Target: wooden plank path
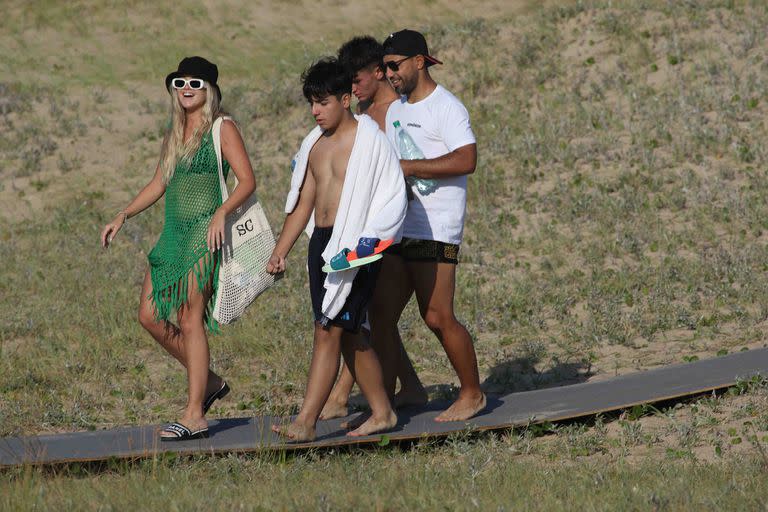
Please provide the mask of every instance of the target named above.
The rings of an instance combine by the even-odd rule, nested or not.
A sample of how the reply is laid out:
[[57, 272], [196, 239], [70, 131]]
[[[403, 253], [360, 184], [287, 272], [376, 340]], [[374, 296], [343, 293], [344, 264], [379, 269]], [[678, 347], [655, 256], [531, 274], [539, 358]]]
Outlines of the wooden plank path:
[[[487, 408], [477, 417], [465, 422], [439, 423], [433, 419], [448, 404], [434, 402], [425, 407], [400, 410], [398, 426], [385, 434], [391, 441], [415, 440], [426, 437], [444, 436], [463, 431], [479, 431], [503, 429], [539, 423], [569, 420], [646, 404], [681, 398], [729, 387], [758, 374], [768, 377], [768, 347], [691, 363], [674, 365], [599, 381], [489, 397]], [[262, 416], [253, 417], [211, 420], [209, 426], [211, 436], [207, 439], [168, 443], [159, 441], [160, 425], [153, 425], [51, 435], [0, 438], [0, 468], [20, 465], [145, 458], [168, 452], [188, 454], [211, 454], [319, 448], [380, 442], [382, 435], [352, 438], [339, 426], [346, 418], [318, 422], [318, 437], [314, 442], [288, 443], [270, 431], [272, 423], [288, 420], [284, 418]]]

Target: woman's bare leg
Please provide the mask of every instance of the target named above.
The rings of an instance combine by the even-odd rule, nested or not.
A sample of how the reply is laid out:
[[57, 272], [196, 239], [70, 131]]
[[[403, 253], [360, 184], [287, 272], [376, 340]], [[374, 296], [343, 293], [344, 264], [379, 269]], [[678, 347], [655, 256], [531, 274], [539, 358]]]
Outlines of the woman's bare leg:
[[[139, 322], [165, 350], [185, 367], [187, 367], [182, 330], [169, 321], [156, 321], [153, 303], [149, 298], [152, 293], [152, 284], [149, 270], [145, 274], [140, 297], [139, 316]], [[219, 389], [224, 380], [209, 368], [206, 389], [206, 396]]]
[[204, 322], [205, 309], [212, 293], [209, 285], [202, 291], [198, 289], [198, 285], [194, 274], [190, 273], [188, 277], [188, 292], [187, 301], [178, 311], [179, 328], [183, 337], [183, 343], [188, 379], [188, 399], [187, 406], [179, 422], [194, 431], [204, 428], [208, 425], [202, 411], [205, 398], [209, 372], [210, 356], [208, 342]]

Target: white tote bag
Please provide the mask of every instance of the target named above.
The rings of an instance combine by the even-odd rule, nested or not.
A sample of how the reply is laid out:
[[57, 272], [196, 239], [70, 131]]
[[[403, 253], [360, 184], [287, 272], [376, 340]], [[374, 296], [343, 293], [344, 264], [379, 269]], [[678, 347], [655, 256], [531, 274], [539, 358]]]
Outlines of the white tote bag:
[[[218, 279], [218, 285], [213, 313], [213, 318], [221, 324], [229, 324], [241, 316], [246, 308], [263, 292], [275, 283], [282, 275], [272, 275], [266, 272], [267, 263], [275, 246], [274, 236], [263, 210], [254, 193], [239, 207], [226, 217], [225, 238], [220, 254], [221, 260]], [[222, 169], [221, 138], [221, 124], [226, 117], [219, 117], [213, 122], [212, 133], [214, 147], [217, 159], [222, 201], [227, 201], [228, 192]], [[235, 176], [235, 187], [238, 180]]]

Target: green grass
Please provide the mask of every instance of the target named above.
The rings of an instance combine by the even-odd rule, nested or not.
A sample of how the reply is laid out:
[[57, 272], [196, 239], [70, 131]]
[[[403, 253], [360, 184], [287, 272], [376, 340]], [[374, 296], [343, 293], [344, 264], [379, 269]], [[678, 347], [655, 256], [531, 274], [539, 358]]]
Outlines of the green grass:
[[671, 451], [663, 463], [648, 459], [640, 463], [594, 459], [561, 457], [554, 452], [520, 455], [518, 437], [493, 435], [477, 439], [455, 437], [441, 444], [424, 443], [405, 450], [395, 448], [324, 452], [282, 456], [173, 457], [130, 463], [113, 462], [98, 468], [77, 465], [54, 470], [18, 469], [6, 476], [0, 505], [4, 510], [62, 508], [81, 510], [156, 508], [180, 510], [210, 508], [256, 510], [278, 509], [367, 510], [569, 510], [576, 507], [594, 510], [714, 510], [761, 509], [768, 500], [764, 466], [754, 458], [706, 463], [697, 462], [684, 455]]
[[[479, 142], [479, 170], [470, 178], [467, 224], [458, 275], [456, 311], [474, 336], [484, 385], [493, 392], [511, 392], [704, 358], [766, 344], [768, 187], [765, 115], [768, 72], [761, 59], [767, 47], [768, 12], [760, 2], [638, 2], [582, 2], [532, 10], [523, 15], [465, 19], [449, 9], [427, 26], [427, 6], [417, 6], [418, 24], [445, 63], [435, 77], [466, 102]], [[0, 90], [0, 177], [9, 220], [0, 224], [0, 435], [13, 435], [167, 421], [184, 405], [185, 378], [135, 322], [140, 280], [162, 222], [162, 204], [130, 221], [110, 251], [97, 249], [99, 228], [150, 177], [165, 120], [165, 94], [158, 84], [181, 55], [198, 51], [220, 56], [225, 105], [240, 121], [256, 171], [258, 192], [274, 227], [281, 223], [289, 160], [312, 121], [298, 90], [298, 75], [312, 58], [336, 48], [352, 32], [348, 26], [318, 37], [312, 27], [290, 39], [248, 28], [251, 19], [235, 7], [218, 14], [210, 46], [235, 36], [232, 51], [193, 45], [176, 23], [180, 14], [156, 4], [136, 2], [130, 8], [95, 7], [82, 20], [70, 15], [74, 4], [40, 3], [27, 11], [15, 6], [0, 25], [19, 50], [0, 65], [6, 76]], [[92, 473], [15, 471], [2, 474], [6, 509], [79, 501], [86, 504], [176, 500], [179, 506], [218, 501], [234, 506], [348, 508], [359, 502], [378, 508], [566, 508], [749, 508], [765, 503], [762, 446], [768, 446], [768, 410], [764, 386], [751, 386], [742, 395], [708, 399], [659, 413], [640, 411], [587, 424], [556, 427], [552, 436], [518, 433], [399, 448], [300, 455], [281, 460], [258, 456], [147, 462]], [[302, 238], [290, 259], [287, 278], [249, 309], [244, 319], [211, 340], [213, 365], [228, 378], [234, 393], [212, 410], [215, 416], [288, 413], [300, 405], [309, 360], [310, 312], [303, 261], [307, 242]], [[433, 396], [451, 395], [455, 379], [441, 349], [410, 305], [399, 324], [409, 352]], [[87, 58], [62, 51], [60, 73], [44, 73], [29, 63], [43, 51], [18, 25], [65, 40], [82, 37], [84, 53], [111, 29], [115, 43]], [[195, 484], [212, 474], [230, 475], [217, 493]], [[367, 30], [385, 32], [394, 22], [384, 16], [371, 19]], [[167, 37], [143, 38], [136, 21]], [[280, 48], [278, 59], [263, 49]]]
[[[458, 282], [457, 311], [477, 338], [482, 370], [487, 374], [510, 359], [527, 359], [526, 347], [539, 346], [532, 371], [556, 370], [564, 364], [588, 366], [613, 345], [648, 346], [679, 329], [690, 333], [679, 350], [699, 350], [698, 339], [719, 350], [718, 344], [745, 343], [765, 319], [766, 283], [753, 278], [764, 271], [765, 249], [760, 242], [766, 217], [763, 151], [759, 141], [761, 103], [733, 102], [733, 96], [757, 98], [765, 86], [760, 75], [745, 84], [707, 82], [707, 66], [691, 67], [683, 77], [672, 76], [656, 90], [642, 84], [647, 67], [631, 46], [639, 39], [603, 20], [609, 15], [596, 8], [597, 29], [623, 41], [628, 56], [622, 81], [599, 71], [593, 79], [601, 94], [566, 87], [572, 73], [581, 74], [578, 61], [559, 58], [565, 39], [563, 26], [591, 13], [544, 11], [514, 30], [513, 48], [534, 53], [525, 60], [492, 52], [505, 41], [501, 22], [474, 21], [430, 29], [436, 46], [454, 54], [462, 73], [444, 75], [444, 82], [467, 101], [481, 144], [479, 172], [470, 179], [468, 224]], [[29, 411], [42, 407], [54, 388], [59, 396], [78, 391], [57, 383], [67, 371], [51, 363], [64, 360], [81, 375], [82, 387], [91, 387], [101, 374], [115, 372], [157, 409], [150, 417], [157, 420], [169, 414], [184, 385], [135, 323], [133, 309], [144, 260], [160, 228], [160, 207], [130, 223], [114, 250], [84, 254], [115, 207], [111, 190], [85, 190], [49, 208], [44, 218], [3, 226], [3, 286], [7, 303], [2, 322], [8, 394], [4, 398], [14, 403], [2, 428], [8, 433], [83, 426], [82, 411], [51, 414], [57, 420], [39, 425]], [[251, 394], [241, 401], [271, 406], [284, 400], [297, 405], [308, 360], [284, 355], [308, 353], [306, 325], [294, 319], [309, 318], [299, 246], [293, 258], [294, 271], [272, 294], [280, 314], [270, 313], [264, 301], [256, 304], [244, 321], [213, 342], [215, 363]], [[274, 225], [279, 225], [288, 158], [309, 123], [292, 78], [286, 74], [261, 90], [238, 85], [226, 96], [234, 113], [263, 112], [255, 118], [241, 115], [261, 186], [260, 194]], [[61, 126], [30, 116], [27, 120], [53, 142], [78, 130], [79, 101], [57, 101], [44, 92], [18, 92], [18, 112], [33, 111], [46, 103]], [[421, 370], [448, 379], [451, 372], [412, 308], [403, 319], [403, 332]], [[133, 395], [122, 390], [95, 399], [87, 424], [103, 425], [137, 418], [120, 416], [121, 409], [147, 410], [142, 403], [122, 404]], [[135, 145], [141, 155], [154, 152], [163, 104], [144, 106], [151, 122]], [[14, 131], [19, 146], [36, 152], [47, 146], [31, 136], [36, 130]], [[120, 371], [140, 365], [150, 357], [155, 371], [141, 380]], [[532, 386], [525, 374], [495, 385], [514, 390]], [[116, 105], [104, 101], [88, 105], [90, 119], [103, 110], [107, 120]], [[125, 166], [127, 193], [142, 176]], [[48, 179], [36, 178], [29, 186], [40, 193], [53, 186]], [[712, 112], [723, 118], [720, 128], [695, 112]], [[542, 68], [558, 69], [558, 73], [540, 83]], [[73, 408], [77, 402], [54, 400], [54, 408]], [[640, 26], [646, 11], [627, 9]], [[59, 153], [56, 166], [66, 170], [68, 161]], [[690, 28], [693, 37], [701, 40], [702, 28]], [[531, 40], [539, 42], [536, 51], [526, 49]], [[268, 378], [253, 379], [253, 368]], [[706, 63], [707, 52], [694, 62]], [[505, 235], [499, 244], [499, 222]]]
[[[649, 461], [639, 464], [617, 462], [607, 466], [597, 461], [559, 461], [557, 466], [533, 456], [520, 456], [514, 448], [515, 438], [494, 436], [479, 441], [455, 438], [442, 445], [423, 444], [409, 450], [388, 449], [306, 454], [284, 457], [169, 458], [132, 463], [110, 463], [97, 471], [92, 467], [72, 466], [62, 470], [42, 471], [30, 469], [16, 470], [1, 503], [4, 509], [64, 507], [79, 510], [95, 510], [109, 505], [123, 509], [138, 506], [165, 508], [170, 503], [179, 510], [190, 508], [296, 509], [306, 507], [332, 510], [371, 509], [525, 509], [540, 510], [566, 509], [577, 503], [586, 508], [604, 510], [665, 508], [670, 510], [760, 508], [768, 498], [763, 481], [766, 470], [754, 459], [713, 464], [697, 463], [674, 454], [662, 465]], [[335, 483], [331, 489], [318, 486], [318, 479]]]

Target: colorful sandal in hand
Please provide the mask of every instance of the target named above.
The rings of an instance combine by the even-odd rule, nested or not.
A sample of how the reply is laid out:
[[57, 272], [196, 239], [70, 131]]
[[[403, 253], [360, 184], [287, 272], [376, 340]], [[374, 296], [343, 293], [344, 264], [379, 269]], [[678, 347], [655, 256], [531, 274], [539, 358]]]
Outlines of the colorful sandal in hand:
[[188, 428], [182, 424], [177, 422], [174, 422], [166, 427], [161, 431], [164, 433], [170, 433], [174, 435], [170, 436], [160, 436], [161, 441], [181, 441], [205, 438], [209, 438], [209, 431], [207, 427], [193, 432]]
[[394, 240], [390, 239], [378, 242], [372, 255], [360, 258], [357, 255], [356, 251], [352, 251], [345, 249], [332, 258], [330, 262], [322, 267], [322, 271], [328, 273], [332, 273], [362, 266], [378, 260], [383, 257], [381, 253], [393, 244]]

